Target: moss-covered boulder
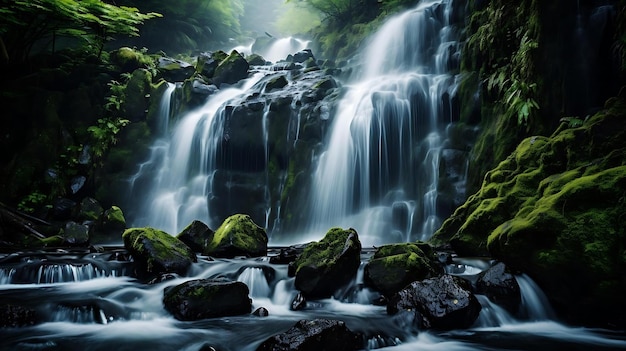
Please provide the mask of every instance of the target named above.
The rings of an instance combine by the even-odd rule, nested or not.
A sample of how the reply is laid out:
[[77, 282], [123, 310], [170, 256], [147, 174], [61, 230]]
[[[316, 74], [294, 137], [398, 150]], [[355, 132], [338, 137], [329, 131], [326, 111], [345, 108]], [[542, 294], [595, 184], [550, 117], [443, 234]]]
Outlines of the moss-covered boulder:
[[122, 72], [131, 72], [139, 68], [145, 68], [149, 66], [153, 63], [151, 58], [143, 53], [128, 47], [122, 47], [109, 53], [109, 57], [110, 61], [119, 67]]
[[152, 87], [152, 74], [146, 69], [136, 69], [132, 74], [126, 85], [122, 107], [125, 117], [129, 120], [134, 122], [145, 120], [147, 111], [149, 107], [149, 98]]
[[294, 262], [290, 264], [289, 274], [295, 277], [295, 287], [302, 292], [306, 298], [324, 298], [332, 296], [334, 292], [351, 281], [356, 275], [360, 262], [361, 244], [355, 229], [331, 228], [321, 241], [309, 244]]
[[213, 240], [214, 231], [209, 228], [206, 224], [198, 220], [194, 220], [177, 235], [176, 237], [190, 247], [193, 251], [198, 252], [203, 252], [206, 247]]
[[442, 272], [441, 268], [433, 257], [434, 252], [428, 244], [419, 242], [413, 243], [392, 244], [379, 247], [374, 254], [369, 260], [364, 270], [364, 281], [366, 285], [371, 287], [388, 297], [392, 296], [411, 282], [433, 277]]
[[166, 310], [172, 314], [177, 320], [189, 321], [210, 318], [248, 314], [252, 311], [251, 299], [248, 297], [249, 289], [243, 282], [234, 281], [203, 279], [198, 279], [189, 281], [173, 287], [169, 287], [164, 290], [163, 304]]
[[187, 62], [172, 58], [168, 57], [160, 57], [157, 62], [157, 69], [161, 77], [168, 81], [173, 82], [181, 82], [193, 76], [196, 71], [196, 67], [191, 64]]
[[133, 257], [135, 264], [135, 273], [141, 279], [152, 278], [164, 273], [176, 273], [181, 275], [185, 274], [193, 262], [197, 261], [195, 253], [186, 245], [178, 239], [160, 230], [148, 227], [143, 228], [131, 228], [126, 230], [122, 236], [125, 247]]
[[248, 77], [249, 64], [241, 54], [235, 50], [233, 50], [228, 57], [221, 61], [215, 69], [213, 80], [218, 87], [221, 83], [233, 84], [243, 79]]
[[217, 257], [231, 258], [237, 256], [258, 257], [267, 255], [267, 246], [268, 238], [265, 230], [253, 222], [249, 215], [241, 214], [236, 214], [227, 218], [215, 232], [212, 239], [205, 247], [204, 254]]
[[626, 207], [626, 91], [622, 90], [619, 97], [608, 100], [605, 109], [587, 120], [564, 119], [558, 130], [550, 137], [535, 136], [523, 140], [510, 156], [486, 174], [481, 189], [475, 194], [449, 218], [431, 240], [432, 244], [439, 245], [448, 243], [461, 255], [489, 255], [506, 263], [510, 268], [527, 273], [541, 286], [558, 312], [569, 322], [591, 325], [626, 325], [626, 303], [623, 299], [626, 289], [623, 273], [626, 268], [626, 236], [623, 220]]

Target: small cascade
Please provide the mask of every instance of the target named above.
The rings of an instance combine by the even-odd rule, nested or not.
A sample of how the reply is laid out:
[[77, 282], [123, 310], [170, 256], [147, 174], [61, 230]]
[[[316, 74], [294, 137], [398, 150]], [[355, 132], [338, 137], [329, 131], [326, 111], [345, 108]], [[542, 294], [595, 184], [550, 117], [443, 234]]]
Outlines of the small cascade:
[[261, 52], [261, 56], [268, 61], [276, 63], [287, 58], [288, 55], [306, 49], [311, 41], [299, 39], [294, 37], [287, 37], [285, 38], [276, 39], [265, 51]]
[[262, 297], [264, 298], [269, 296], [271, 290], [262, 268], [256, 267], [246, 267], [243, 271], [239, 276], [237, 280], [247, 285], [249, 289], [249, 295], [253, 298], [257, 298]]
[[90, 264], [52, 264], [48, 265], [41, 265], [38, 270], [36, 283], [43, 284], [75, 282], [90, 280], [92, 279], [106, 277], [109, 275], [105, 270]]
[[439, 197], [440, 155], [447, 140], [446, 127], [456, 119], [451, 102], [456, 90], [454, 73], [457, 69], [460, 46], [457, 37], [457, 31], [451, 23], [452, 1], [425, 1], [416, 8], [388, 21], [374, 36], [365, 51], [361, 77], [349, 85], [349, 89], [339, 104], [326, 151], [321, 155], [313, 179], [309, 204], [309, 218], [307, 230], [312, 233], [324, 232], [327, 228], [335, 226], [356, 228], [363, 243], [367, 245], [429, 238], [441, 223], [441, 204], [443, 200]]
[[543, 292], [535, 282], [531, 278], [524, 274], [520, 275], [516, 275], [515, 277], [519, 285], [522, 298], [519, 314], [523, 319], [534, 321], [555, 320], [555, 314], [551, 307], [547, 298]]

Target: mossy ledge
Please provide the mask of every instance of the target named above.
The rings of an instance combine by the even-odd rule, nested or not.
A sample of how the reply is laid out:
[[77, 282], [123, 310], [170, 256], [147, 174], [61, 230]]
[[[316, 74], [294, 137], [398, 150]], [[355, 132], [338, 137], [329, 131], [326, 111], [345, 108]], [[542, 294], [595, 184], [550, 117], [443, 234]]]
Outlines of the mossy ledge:
[[626, 326], [626, 301], [622, 298], [626, 292], [626, 283], [623, 273], [626, 269], [626, 236], [624, 224], [626, 208], [626, 90], [622, 89], [620, 95], [607, 101], [605, 108], [580, 126], [572, 127], [565, 120], [551, 137], [531, 137], [523, 140], [510, 156], [486, 174], [480, 190], [473, 195], [446, 220], [430, 241], [434, 245], [450, 245], [459, 255], [488, 255], [503, 261], [512, 268], [529, 274], [540, 285], [563, 318], [572, 323], [609, 327]]

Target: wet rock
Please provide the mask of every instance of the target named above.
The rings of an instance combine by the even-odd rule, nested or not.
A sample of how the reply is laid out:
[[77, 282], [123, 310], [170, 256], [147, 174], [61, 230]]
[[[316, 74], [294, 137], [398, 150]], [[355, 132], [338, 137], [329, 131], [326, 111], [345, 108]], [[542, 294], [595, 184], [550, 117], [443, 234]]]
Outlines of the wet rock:
[[289, 83], [283, 74], [278, 74], [274, 76], [266, 83], [266, 85], [264, 89], [265, 92], [269, 92], [275, 89], [280, 89], [284, 87]]
[[176, 319], [186, 321], [237, 315], [249, 314], [252, 308], [251, 301], [248, 296], [249, 290], [247, 286], [241, 282], [235, 281], [204, 279], [198, 279], [189, 281], [173, 287], [167, 287], [164, 291], [163, 303], [166, 310], [172, 314]]
[[267, 246], [268, 238], [265, 230], [253, 222], [249, 215], [241, 214], [236, 214], [227, 218], [215, 232], [213, 238], [208, 244], [204, 253], [211, 256], [230, 258], [237, 256], [258, 257], [267, 255]]
[[485, 295], [493, 302], [501, 306], [513, 314], [516, 313], [521, 302], [521, 297], [520, 288], [514, 276], [509, 271], [504, 263], [500, 262], [485, 271], [480, 273], [476, 282], [476, 293]]
[[298, 311], [304, 309], [306, 306], [306, 299], [302, 294], [300, 291], [294, 298], [291, 303], [290, 308], [290, 309], [294, 311]]
[[306, 298], [324, 298], [332, 296], [335, 291], [351, 281], [355, 276], [360, 264], [361, 245], [356, 230], [351, 228], [346, 230], [339, 228], [331, 228], [321, 241], [310, 243], [299, 257], [293, 263], [295, 270], [295, 287], [302, 292]]
[[265, 317], [269, 316], [269, 311], [264, 307], [258, 307], [253, 313], [253, 315], [260, 317]]
[[322, 319], [316, 319], [314, 320], [300, 320], [291, 328], [285, 332], [271, 337], [264, 341], [256, 350], [259, 351], [281, 351], [285, 350], [308, 351], [333, 351], [356, 350], [363, 348], [362, 338], [347, 327], [343, 321]]
[[218, 51], [207, 53], [201, 53], [198, 58], [198, 67], [195, 69], [200, 72], [204, 77], [208, 78], [212, 78], [215, 74], [215, 70], [221, 61], [222, 62], [229, 55], [219, 49]]
[[124, 215], [121, 209], [117, 206], [112, 206], [105, 211], [97, 222], [92, 236], [94, 241], [101, 243], [117, 243], [126, 228], [126, 223]]
[[195, 252], [203, 252], [206, 247], [207, 247], [208, 243], [212, 241], [214, 233], [206, 224], [199, 220], [195, 220], [181, 231], [177, 236], [177, 238], [187, 245]]
[[36, 324], [38, 320], [36, 313], [34, 310], [22, 306], [9, 304], [2, 304], [0, 307], [0, 327], [5, 328], [13, 328], [29, 326]]
[[246, 58], [246, 59], [251, 66], [262, 66], [267, 64], [267, 61], [260, 55], [256, 54], [252, 54], [247, 57]]
[[137, 276], [141, 279], [152, 278], [164, 273], [176, 273], [181, 275], [185, 275], [191, 264], [197, 260], [195, 253], [186, 245], [178, 239], [162, 231], [148, 227], [143, 228], [131, 228], [126, 230], [122, 236], [125, 248], [130, 252], [135, 261]]
[[62, 236], [65, 244], [72, 246], [88, 246], [90, 237], [89, 232], [90, 231], [89, 226], [71, 221], [66, 223], [63, 235]]
[[227, 58], [226, 58], [216, 67], [213, 79], [216, 85], [219, 85], [224, 83], [229, 84], [234, 84], [240, 80], [248, 77], [249, 63], [234, 49]]
[[442, 270], [435, 260], [433, 250], [428, 244], [417, 242], [411, 243], [384, 245], [378, 248], [365, 267], [364, 272], [364, 283], [368, 286], [373, 288], [379, 291], [388, 297], [392, 296], [413, 281], [417, 281], [433, 277], [442, 272]]
[[196, 69], [194, 66], [189, 63], [183, 61], [168, 57], [160, 57], [157, 62], [157, 68], [161, 76], [166, 80], [172, 82], [181, 82], [191, 77], [195, 73]]
[[387, 306], [387, 312], [392, 315], [402, 311], [411, 310], [417, 312], [421, 327], [448, 330], [470, 327], [478, 317], [482, 306], [469, 288], [468, 284], [460, 278], [445, 275], [437, 278], [431, 278], [418, 282], [413, 282], [391, 298]]
[[310, 59], [315, 59], [310, 49], [305, 49], [300, 51], [293, 54], [293, 62], [302, 63], [303, 63]]
[[[270, 263], [275, 264], [288, 264], [292, 262], [296, 259], [299, 254], [301, 254], [306, 246], [306, 244], [302, 245], [295, 245], [285, 248], [281, 248], [278, 255], [268, 257], [270, 258]], [[293, 275], [296, 273], [294, 272], [291, 274]]]

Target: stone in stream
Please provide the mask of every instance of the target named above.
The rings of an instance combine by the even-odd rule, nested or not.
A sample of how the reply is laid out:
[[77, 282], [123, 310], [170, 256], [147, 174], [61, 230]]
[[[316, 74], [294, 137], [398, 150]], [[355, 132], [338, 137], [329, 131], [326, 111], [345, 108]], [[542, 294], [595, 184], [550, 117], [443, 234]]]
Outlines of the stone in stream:
[[493, 302], [501, 306], [511, 313], [515, 315], [521, 303], [521, 295], [520, 288], [514, 276], [509, 271], [504, 262], [499, 262], [485, 271], [480, 273], [476, 285], [476, 292], [485, 295]]
[[198, 279], [192, 280], [173, 287], [167, 287], [164, 291], [163, 304], [166, 310], [172, 314], [177, 320], [188, 321], [211, 318], [249, 314], [252, 309], [251, 301], [248, 296], [249, 290], [247, 286], [241, 282], [222, 279]]
[[359, 334], [353, 332], [347, 327], [343, 321], [323, 319], [316, 319], [314, 320], [300, 320], [291, 328], [283, 333], [272, 336], [259, 345], [256, 351], [281, 351], [285, 350], [302, 351], [336, 351], [357, 350], [363, 348], [363, 341]]
[[331, 228], [321, 241], [308, 244], [302, 253], [297, 259], [290, 264], [288, 274], [295, 277], [295, 287], [302, 292], [303, 296], [307, 298], [326, 298], [332, 296], [335, 291], [347, 284], [354, 278], [360, 264], [361, 245], [356, 230], [351, 228], [346, 230], [339, 228]]
[[470, 283], [460, 278], [449, 275], [413, 282], [391, 298], [387, 306], [387, 312], [392, 315], [402, 311], [415, 311], [416, 316], [422, 327], [444, 330], [467, 328], [471, 326], [478, 317], [482, 307], [470, 289]]
[[212, 241], [214, 235], [214, 231], [209, 228], [206, 224], [198, 220], [194, 220], [177, 235], [177, 238], [183, 242], [190, 247], [193, 251], [198, 252], [202, 252], [207, 245]]
[[227, 218], [215, 232], [211, 240], [207, 243], [203, 253], [211, 256], [225, 258], [232, 258], [236, 256], [256, 257], [265, 256], [267, 252], [268, 237], [264, 229], [255, 224], [249, 215], [240, 214], [236, 214]]

